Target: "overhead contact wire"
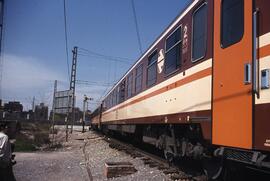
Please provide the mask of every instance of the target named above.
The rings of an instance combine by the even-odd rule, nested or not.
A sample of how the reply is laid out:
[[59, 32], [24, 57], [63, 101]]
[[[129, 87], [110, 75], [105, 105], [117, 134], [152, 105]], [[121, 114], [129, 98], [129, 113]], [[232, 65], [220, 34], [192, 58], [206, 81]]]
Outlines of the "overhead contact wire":
[[70, 82], [70, 72], [69, 67], [70, 69], [69, 62], [69, 58], [68, 47], [68, 43], [67, 28], [67, 23], [66, 8], [66, 0], [63, 0], [64, 8], [64, 23], [65, 37], [65, 41], [66, 55], [67, 71], [68, 75], [68, 79]]
[[135, 25], [136, 29], [137, 37], [139, 46], [140, 54], [144, 53], [142, 51], [141, 36], [140, 36], [138, 24], [136, 11], [134, 1], [135, 0], [131, 0], [132, 7], [134, 20]]

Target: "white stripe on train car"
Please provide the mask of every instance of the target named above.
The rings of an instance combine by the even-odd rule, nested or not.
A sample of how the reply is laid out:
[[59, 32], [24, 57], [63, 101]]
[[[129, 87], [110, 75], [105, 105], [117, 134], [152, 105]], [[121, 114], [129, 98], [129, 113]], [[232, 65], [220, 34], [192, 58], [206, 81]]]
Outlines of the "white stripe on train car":
[[211, 80], [212, 82], [211, 76], [207, 76], [184, 85], [149, 98], [144, 100], [110, 112], [102, 116], [102, 120], [105, 121], [116, 120], [137, 118], [146, 117], [179, 113], [209, 110], [211, 109]]
[[259, 47], [261, 48], [270, 44], [270, 32], [268, 33], [267, 33], [259, 37]]
[[212, 67], [212, 59], [208, 59], [208, 60], [202, 62], [186, 70], [185, 71], [185, 75], [182, 74], [184, 73], [180, 73], [157, 85], [156, 85], [149, 89], [127, 100], [122, 103], [117, 105], [106, 111], [104, 113], [110, 112], [111, 110], [116, 109], [137, 99], [139, 99], [139, 98], [149, 94], [161, 88], [169, 85], [179, 80], [181, 80], [198, 72], [206, 69]]

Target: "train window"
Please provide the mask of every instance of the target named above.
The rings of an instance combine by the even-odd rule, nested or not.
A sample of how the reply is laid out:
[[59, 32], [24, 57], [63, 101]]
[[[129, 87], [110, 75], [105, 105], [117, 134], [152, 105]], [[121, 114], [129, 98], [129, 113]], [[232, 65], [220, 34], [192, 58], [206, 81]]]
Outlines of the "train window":
[[207, 38], [207, 7], [206, 3], [205, 3], [196, 10], [193, 15], [193, 27], [192, 46], [192, 62], [194, 62], [204, 57], [206, 52]]
[[242, 39], [244, 31], [244, 0], [223, 0], [222, 3], [221, 7], [222, 5], [221, 11], [222, 9], [221, 20], [221, 44], [222, 48], [225, 48], [230, 46], [238, 42]]
[[115, 95], [115, 90], [113, 90], [112, 93], [112, 106], [115, 106], [116, 102]]
[[142, 64], [136, 69], [135, 82], [135, 93], [139, 93], [142, 89], [142, 85], [143, 71], [143, 64]]
[[107, 107], [109, 110], [110, 106], [110, 99], [109, 94], [106, 99], [107, 103]]
[[113, 107], [113, 91], [110, 95], [110, 107]]
[[157, 51], [154, 51], [148, 58], [147, 76], [147, 86], [150, 86], [156, 83], [157, 75], [157, 62], [158, 56]]
[[109, 96], [107, 96], [106, 99], [106, 106], [108, 110], [110, 108], [109, 101]]
[[174, 71], [180, 67], [181, 61], [181, 53], [180, 48], [181, 50], [181, 43], [182, 39], [181, 35], [182, 31], [181, 32], [181, 27], [178, 27], [166, 40], [166, 44], [165, 61], [165, 73], [168, 74]]
[[113, 90], [112, 95], [112, 107], [115, 106], [115, 90]]
[[112, 106], [112, 103], [111, 94], [109, 94], [108, 99], [109, 108], [113, 107]]
[[109, 97], [107, 97], [106, 100], [106, 108], [109, 109], [110, 108], [109, 101]]
[[109, 107], [113, 107], [113, 91], [110, 96], [110, 102], [111, 106]]
[[131, 97], [132, 95], [133, 80], [133, 74], [130, 74], [127, 78], [127, 98]]
[[115, 88], [115, 92], [114, 90], [115, 94], [115, 98], [114, 96], [115, 100], [115, 104], [116, 106], [119, 102], [118, 103], [119, 99], [118, 92], [119, 88], [118, 90], [119, 87]]
[[107, 95], [106, 102], [106, 108], [109, 109], [110, 108], [109, 105], [109, 97]]
[[118, 88], [118, 95], [119, 99], [118, 97], [119, 103], [122, 103], [125, 99], [125, 81], [123, 81]]
[[109, 108], [113, 107], [112, 106], [112, 104], [111, 93], [108, 98], [109, 98], [108, 103], [109, 101]]
[[106, 109], [108, 108], [107, 99], [105, 99], [104, 102], [103, 106], [105, 110]]

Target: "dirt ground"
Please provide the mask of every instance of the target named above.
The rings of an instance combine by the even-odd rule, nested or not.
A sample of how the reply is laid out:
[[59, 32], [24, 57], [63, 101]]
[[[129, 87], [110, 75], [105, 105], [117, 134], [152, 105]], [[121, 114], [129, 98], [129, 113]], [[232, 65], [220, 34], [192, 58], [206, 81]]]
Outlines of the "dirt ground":
[[[65, 143], [65, 132], [63, 127], [58, 127], [58, 132], [56, 136], [57, 148], [51, 149], [45, 151], [23, 152], [16, 153], [16, 159], [17, 163], [14, 167], [14, 174], [17, 181], [51, 181], [58, 180], [56, 181], [93, 180], [114, 180], [118, 181], [131, 180], [171, 180], [164, 173], [156, 168], [151, 168], [148, 166], [143, 164], [143, 161], [138, 158], [133, 158], [125, 153], [114, 149], [110, 148], [108, 142], [105, 141], [102, 136], [96, 134], [96, 133], [89, 131], [85, 133], [81, 133], [81, 127], [75, 127], [75, 131], [69, 137], [69, 141]], [[105, 162], [110, 162], [113, 161], [127, 161], [132, 163], [138, 171], [131, 175], [107, 179], [104, 174]]]
[[[56, 137], [58, 148], [50, 149], [44, 149], [47, 151], [23, 152], [16, 152], [16, 158], [17, 164], [13, 168], [14, 175], [17, 181], [44, 181], [51, 180], [49, 181], [59, 180], [57, 181], [64, 180], [70, 181], [79, 180], [89, 180], [87, 172], [84, 163], [84, 156], [82, 150], [84, 143], [77, 139], [84, 136], [82, 134], [78, 134], [78, 131], [73, 131], [74, 134], [69, 136], [69, 142], [65, 142], [65, 131], [60, 128]], [[63, 143], [60, 147], [58, 143]]]

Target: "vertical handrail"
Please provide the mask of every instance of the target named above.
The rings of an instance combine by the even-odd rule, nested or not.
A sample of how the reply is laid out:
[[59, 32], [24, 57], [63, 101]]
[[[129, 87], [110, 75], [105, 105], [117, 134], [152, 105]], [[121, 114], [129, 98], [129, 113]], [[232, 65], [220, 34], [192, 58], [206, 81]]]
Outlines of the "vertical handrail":
[[258, 11], [256, 10], [253, 14], [253, 41], [252, 56], [253, 72], [253, 93], [259, 97], [258, 84], [257, 85], [258, 80], [257, 73], [258, 66], [257, 57], [257, 17]]

